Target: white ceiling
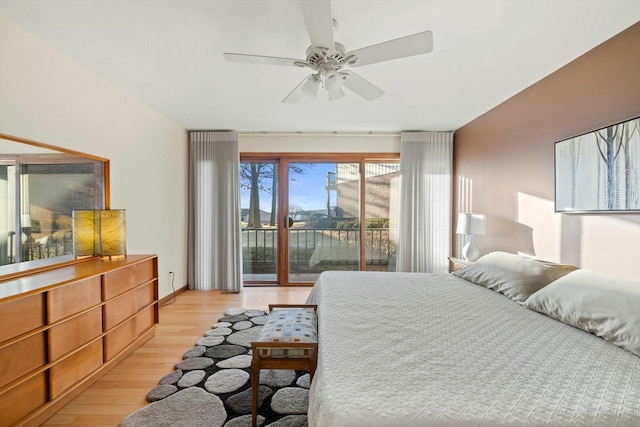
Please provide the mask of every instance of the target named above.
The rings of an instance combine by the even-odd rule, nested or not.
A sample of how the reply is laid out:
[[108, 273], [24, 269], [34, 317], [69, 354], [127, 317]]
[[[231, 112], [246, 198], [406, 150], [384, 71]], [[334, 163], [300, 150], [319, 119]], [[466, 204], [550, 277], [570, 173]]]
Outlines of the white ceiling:
[[297, 0], [0, 0], [0, 13], [188, 129], [232, 129], [241, 131], [334, 132], [389, 132], [403, 130], [455, 130], [604, 41], [640, 20], [640, 0], [332, 0], [334, 18], [340, 23], [335, 39], [351, 50], [427, 30], [433, 31], [434, 51], [430, 54], [364, 66], [356, 72], [387, 92], [371, 103], [350, 92], [343, 98], [330, 103], [323, 90], [316, 101], [305, 97], [299, 104], [281, 104], [281, 100], [309, 73], [308, 69], [224, 62], [222, 52], [248, 53], [304, 59], [309, 40]]

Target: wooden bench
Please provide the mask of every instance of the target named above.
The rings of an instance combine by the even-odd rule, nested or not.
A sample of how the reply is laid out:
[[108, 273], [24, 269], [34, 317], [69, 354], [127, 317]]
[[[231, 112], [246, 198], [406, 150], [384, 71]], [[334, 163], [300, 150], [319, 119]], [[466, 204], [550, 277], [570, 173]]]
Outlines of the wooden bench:
[[252, 426], [257, 426], [258, 397], [260, 369], [309, 370], [311, 381], [316, 370], [318, 345], [317, 332], [317, 305], [307, 305], [275, 304], [269, 306], [269, 314], [262, 329], [257, 341], [251, 343], [252, 351], [251, 375], [252, 379]]

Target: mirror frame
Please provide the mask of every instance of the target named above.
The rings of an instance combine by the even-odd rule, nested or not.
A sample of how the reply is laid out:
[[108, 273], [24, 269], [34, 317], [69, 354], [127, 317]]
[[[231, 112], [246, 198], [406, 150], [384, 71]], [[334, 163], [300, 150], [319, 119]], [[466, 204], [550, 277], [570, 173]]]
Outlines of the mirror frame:
[[[65, 265], [81, 262], [94, 257], [88, 257], [76, 259], [71, 255], [32, 261], [26, 261], [15, 264], [11, 264], [0, 266], [0, 282], [41, 271], [50, 269]], [[77, 151], [56, 146], [27, 139], [5, 134], [0, 132], [0, 139], [6, 140], [77, 156], [100, 162], [103, 164], [103, 193], [104, 209], [110, 209], [110, 163], [109, 159]]]

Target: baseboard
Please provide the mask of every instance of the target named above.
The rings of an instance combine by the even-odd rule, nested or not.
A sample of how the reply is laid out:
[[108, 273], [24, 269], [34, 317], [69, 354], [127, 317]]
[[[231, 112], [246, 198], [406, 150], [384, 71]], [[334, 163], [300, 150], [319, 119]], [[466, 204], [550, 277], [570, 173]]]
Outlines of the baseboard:
[[174, 296], [176, 296], [181, 293], [187, 290], [188, 290], [188, 285], [185, 284], [183, 287], [179, 288], [173, 293], [171, 293], [159, 300], [158, 304], [161, 306], [166, 305], [173, 302], [174, 300]]

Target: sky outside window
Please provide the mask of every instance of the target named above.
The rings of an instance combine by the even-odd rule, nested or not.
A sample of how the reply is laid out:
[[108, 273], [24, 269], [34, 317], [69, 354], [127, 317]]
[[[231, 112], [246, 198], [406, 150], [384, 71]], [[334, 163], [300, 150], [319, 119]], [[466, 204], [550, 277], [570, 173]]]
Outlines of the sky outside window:
[[[326, 185], [327, 172], [336, 172], [336, 163], [304, 163], [305, 167], [301, 174], [297, 174], [289, 177], [289, 202], [290, 206], [295, 206], [303, 210], [313, 210], [326, 209], [326, 191], [317, 191], [318, 188], [324, 189]], [[271, 208], [271, 194], [263, 191], [260, 191], [260, 209], [265, 212], [270, 212]], [[249, 209], [249, 189], [241, 189], [241, 205], [242, 209]]]

